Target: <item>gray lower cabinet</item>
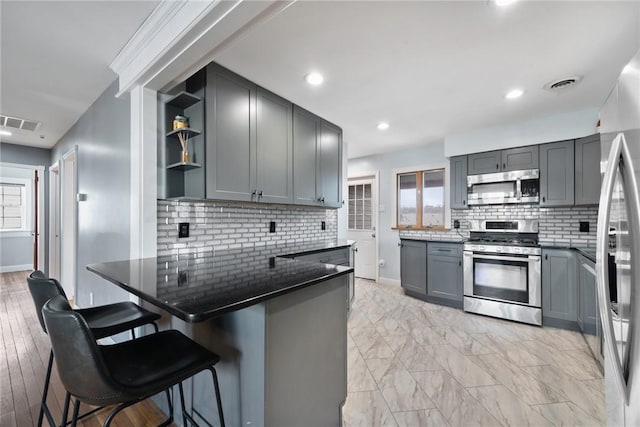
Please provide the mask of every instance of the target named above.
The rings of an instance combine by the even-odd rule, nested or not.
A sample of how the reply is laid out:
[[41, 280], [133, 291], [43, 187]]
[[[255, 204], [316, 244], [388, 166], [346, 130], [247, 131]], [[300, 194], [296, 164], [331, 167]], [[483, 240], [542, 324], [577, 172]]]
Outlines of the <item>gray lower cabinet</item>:
[[426, 297], [427, 293], [427, 242], [402, 239], [400, 246], [401, 270], [401, 286], [406, 290], [421, 296]]
[[342, 129], [299, 107], [294, 106], [293, 112], [294, 178], [295, 183], [293, 200], [294, 204], [330, 207], [337, 208], [342, 206], [341, 190], [342, 152]]
[[577, 321], [578, 313], [578, 288], [576, 258], [576, 253], [568, 249], [542, 249], [542, 305], [543, 325], [553, 326], [574, 329], [578, 329]]
[[601, 152], [601, 148], [600, 133], [575, 140], [575, 205], [595, 205], [599, 204], [601, 180], [600, 168]]
[[548, 207], [559, 206], [570, 206], [574, 204], [574, 184], [575, 176], [574, 171], [575, 167], [574, 154], [574, 140], [544, 144], [540, 145], [540, 206]]
[[537, 145], [531, 146], [510, 149], [502, 150], [501, 154], [502, 166], [501, 171], [507, 171], [519, 170], [538, 169], [539, 167], [539, 149]]
[[463, 209], [468, 208], [467, 201], [467, 163], [468, 161], [467, 156], [458, 156], [450, 158], [450, 200], [451, 208], [456, 209]]
[[215, 64], [210, 64], [207, 68], [206, 101], [206, 198], [213, 199], [251, 201], [256, 187], [256, 113], [256, 85]]
[[501, 155], [501, 151], [492, 151], [468, 155], [468, 174], [471, 175], [500, 172], [502, 159]]
[[579, 255], [579, 275], [578, 298], [579, 305], [578, 316], [578, 324], [582, 332], [591, 335], [595, 335], [598, 321], [597, 309], [596, 280], [595, 264], [583, 256]]
[[257, 128], [256, 143], [257, 147], [256, 194], [255, 199], [260, 202], [273, 203], [293, 203], [293, 134], [292, 115], [293, 107], [292, 103], [262, 88], [257, 88]]
[[435, 299], [434, 302], [439, 302], [456, 307], [462, 308], [463, 304], [463, 280], [462, 257], [462, 245], [457, 243], [436, 243], [428, 242], [427, 267], [427, 296]]

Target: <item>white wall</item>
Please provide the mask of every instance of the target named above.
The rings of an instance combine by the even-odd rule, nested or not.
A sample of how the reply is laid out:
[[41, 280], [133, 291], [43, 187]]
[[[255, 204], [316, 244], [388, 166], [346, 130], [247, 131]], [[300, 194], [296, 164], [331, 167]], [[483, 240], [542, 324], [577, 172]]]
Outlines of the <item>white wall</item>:
[[348, 175], [352, 176], [365, 172], [379, 172], [378, 194], [379, 214], [379, 258], [385, 260], [385, 266], [379, 269], [380, 282], [394, 282], [400, 280], [400, 270], [399, 231], [391, 229], [395, 222], [394, 216], [395, 196], [395, 174], [397, 170], [411, 167], [422, 168], [441, 168], [448, 162], [444, 155], [444, 142], [438, 142], [421, 147], [395, 152], [350, 159], [348, 163]]
[[536, 118], [523, 122], [507, 125], [474, 130], [462, 133], [446, 136], [444, 142], [444, 153], [446, 157], [486, 151], [572, 139], [594, 134], [598, 118], [599, 108], [590, 108], [568, 113]]

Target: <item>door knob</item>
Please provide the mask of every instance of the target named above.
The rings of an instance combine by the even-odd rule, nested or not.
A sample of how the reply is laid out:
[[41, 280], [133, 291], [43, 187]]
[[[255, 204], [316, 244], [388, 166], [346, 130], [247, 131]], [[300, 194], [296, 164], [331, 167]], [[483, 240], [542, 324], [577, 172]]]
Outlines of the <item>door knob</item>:
[[371, 237], [375, 238], [376, 236], [376, 234], [374, 233], [372, 233]]

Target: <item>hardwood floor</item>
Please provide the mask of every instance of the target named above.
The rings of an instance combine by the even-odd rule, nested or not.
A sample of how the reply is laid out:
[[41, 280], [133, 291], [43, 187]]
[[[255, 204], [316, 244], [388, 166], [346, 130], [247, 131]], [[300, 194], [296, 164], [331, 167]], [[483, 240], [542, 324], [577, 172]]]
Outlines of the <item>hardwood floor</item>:
[[[0, 273], [0, 427], [11, 426], [19, 427], [36, 425], [39, 411], [39, 407], [50, 349], [49, 339], [42, 330], [37, 318], [34, 306], [26, 282], [28, 272]], [[116, 417], [112, 425], [121, 427], [138, 426], [155, 426], [164, 420], [166, 415], [149, 399], [125, 410]], [[56, 421], [60, 421], [65, 393], [54, 364], [54, 368], [47, 403]], [[102, 425], [111, 408], [106, 408], [77, 424], [81, 426], [98, 426]], [[82, 414], [92, 408], [83, 404], [80, 410]]]

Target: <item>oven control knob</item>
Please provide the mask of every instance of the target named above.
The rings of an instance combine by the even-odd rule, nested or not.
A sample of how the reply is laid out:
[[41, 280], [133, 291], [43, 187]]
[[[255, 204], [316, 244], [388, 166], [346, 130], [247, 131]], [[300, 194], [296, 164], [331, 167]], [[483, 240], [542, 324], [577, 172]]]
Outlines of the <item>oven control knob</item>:
[[517, 247], [514, 247], [513, 250], [514, 253], [518, 253], [522, 252], [522, 249]]
[[485, 247], [483, 246], [478, 246], [478, 250], [480, 251], [484, 251], [485, 249]]
[[503, 250], [504, 249], [500, 247], [496, 247], [495, 250], [497, 252], [502, 252]]

